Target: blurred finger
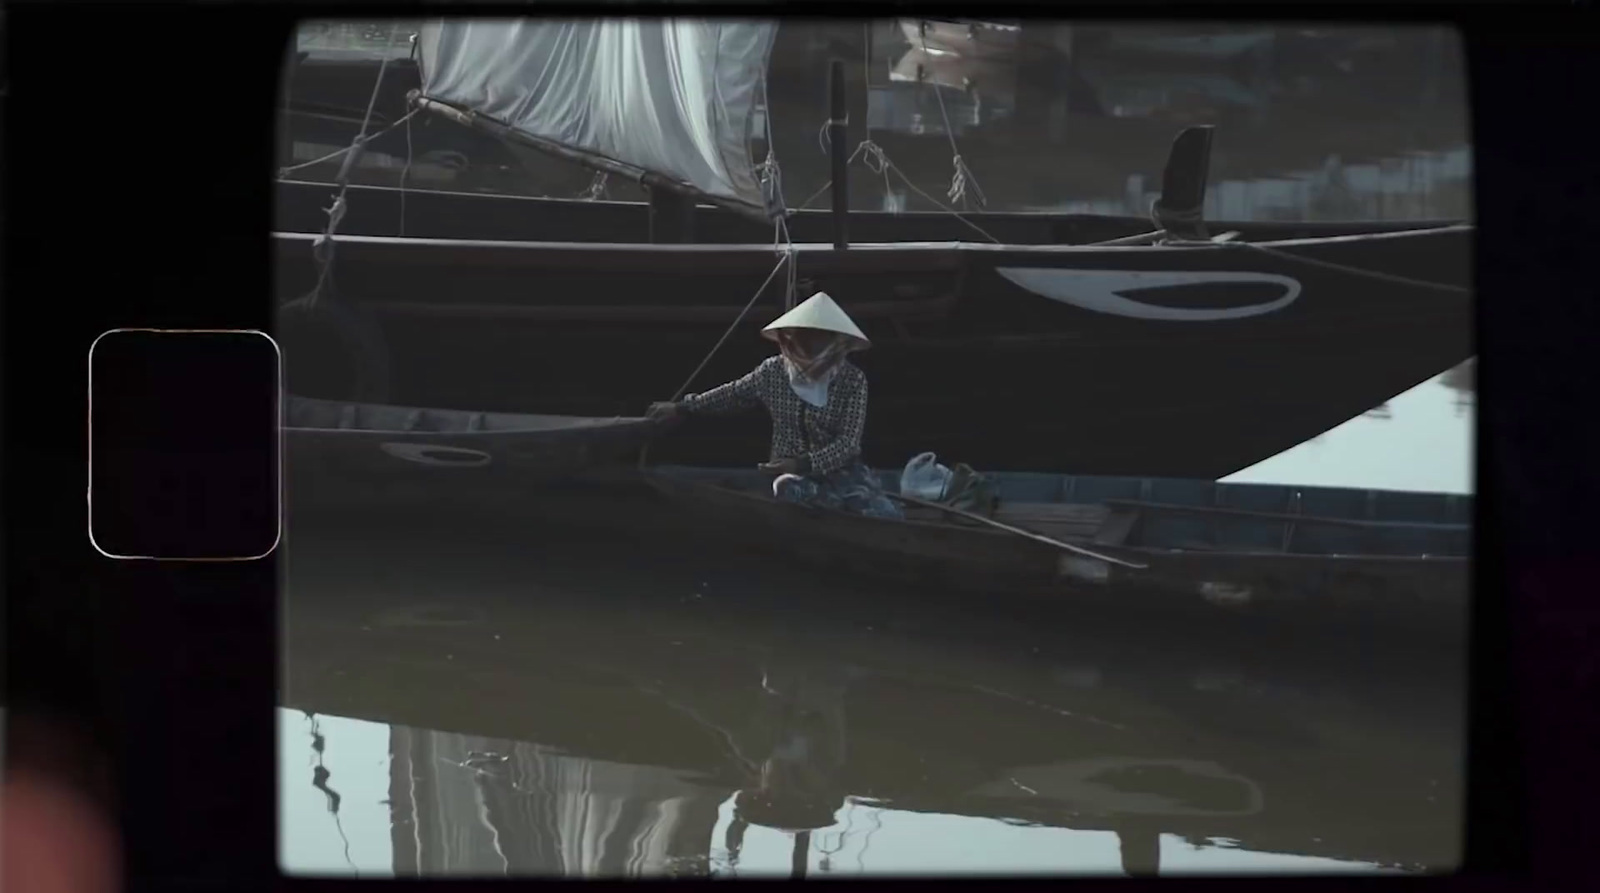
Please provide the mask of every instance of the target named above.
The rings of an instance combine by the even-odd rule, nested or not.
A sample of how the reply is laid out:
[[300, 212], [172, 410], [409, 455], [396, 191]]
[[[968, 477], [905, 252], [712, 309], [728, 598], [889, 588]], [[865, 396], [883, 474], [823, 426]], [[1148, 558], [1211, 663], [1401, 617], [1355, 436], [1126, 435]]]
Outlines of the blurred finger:
[[12, 773], [0, 791], [0, 890], [34, 893], [115, 893], [120, 883], [119, 850], [110, 824], [86, 798], [66, 786], [25, 770]]

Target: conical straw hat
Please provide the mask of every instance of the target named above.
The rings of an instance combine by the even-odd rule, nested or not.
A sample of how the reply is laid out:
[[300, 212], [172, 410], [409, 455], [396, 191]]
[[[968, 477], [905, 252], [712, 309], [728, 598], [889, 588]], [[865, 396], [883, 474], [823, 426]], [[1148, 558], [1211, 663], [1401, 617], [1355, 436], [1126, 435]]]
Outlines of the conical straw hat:
[[762, 335], [770, 340], [776, 340], [776, 332], [783, 329], [800, 328], [815, 329], [843, 334], [853, 340], [852, 349], [860, 350], [870, 346], [870, 342], [848, 315], [825, 292], [818, 292], [765, 327]]

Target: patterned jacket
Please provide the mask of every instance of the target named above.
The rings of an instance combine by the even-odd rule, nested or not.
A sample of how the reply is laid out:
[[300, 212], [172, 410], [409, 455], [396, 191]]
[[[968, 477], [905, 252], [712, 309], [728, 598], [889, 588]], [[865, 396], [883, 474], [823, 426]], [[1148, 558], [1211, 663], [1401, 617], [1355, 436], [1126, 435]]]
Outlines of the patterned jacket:
[[799, 398], [790, 387], [786, 366], [780, 356], [772, 356], [745, 376], [706, 392], [687, 396], [679, 406], [689, 415], [716, 415], [764, 405], [772, 417], [773, 431], [770, 454], [771, 461], [789, 458], [798, 459], [800, 474], [825, 475], [845, 467], [859, 459], [866, 414], [868, 390], [865, 374], [847, 360], [841, 362], [830, 384], [826, 406], [817, 409]]

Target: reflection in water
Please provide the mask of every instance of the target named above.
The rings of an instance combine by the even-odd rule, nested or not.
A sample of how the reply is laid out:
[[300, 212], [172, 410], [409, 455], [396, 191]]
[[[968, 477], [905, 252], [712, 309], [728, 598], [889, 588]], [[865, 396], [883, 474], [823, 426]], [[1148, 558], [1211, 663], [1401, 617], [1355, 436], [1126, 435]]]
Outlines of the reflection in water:
[[[1344, 645], [1322, 649], [1162, 628], [1076, 630], [1008, 619], [1003, 613], [875, 600], [871, 592], [789, 571], [777, 577], [739, 559], [690, 566], [633, 546], [631, 567], [604, 558], [604, 545], [496, 532], [368, 536], [302, 530], [289, 547], [282, 756], [282, 863], [290, 873], [583, 876], [1004, 872], [1181, 873], [1186, 871], [1440, 869], [1459, 859], [1461, 681], [1457, 656], [1369, 651], [1352, 663]], [[303, 767], [324, 763], [341, 803], [335, 824], [324, 792]], [[448, 604], [467, 620], [435, 624], [419, 606]], [[316, 753], [304, 713], [310, 710], [325, 746]]]
[[704, 855], [717, 808], [716, 792], [691, 784], [670, 771], [566, 755], [535, 744], [396, 726], [391, 729], [391, 803], [395, 873], [404, 876], [475, 875], [495, 874], [618, 877], [669, 873], [677, 863]]
[[[563, 876], [610, 877], [721, 875], [746, 876], [868, 873], [1059, 872], [1146, 875], [1215, 871], [1371, 871], [1394, 866], [1356, 859], [1251, 851], [1228, 837], [1162, 832], [1162, 821], [1251, 818], [1266, 804], [1258, 785], [1210, 762], [1093, 760], [1016, 770], [969, 793], [1001, 802], [1019, 796], [1052, 804], [1059, 817], [1044, 821], [899, 809], [869, 797], [841, 796], [835, 807], [807, 819], [756, 811], [741, 794], [678, 770], [589, 759], [532, 743], [396, 726], [388, 727], [389, 757], [361, 720], [321, 717], [337, 746], [369, 746], [359, 787], [373, 792], [388, 784], [387, 816], [373, 815], [353, 835], [365, 865], [347, 862], [352, 873], [409, 876]], [[295, 790], [305, 780], [284, 778], [284, 868], [291, 873], [337, 873], [337, 866], [315, 863], [316, 852], [330, 849], [314, 828], [303, 827], [309, 800]], [[1215, 809], [1181, 804], [1171, 796], [1184, 788], [1195, 802], [1210, 799]], [[1074, 829], [1070, 814], [1086, 812], [1085, 829]], [[304, 749], [284, 748], [286, 765]]]

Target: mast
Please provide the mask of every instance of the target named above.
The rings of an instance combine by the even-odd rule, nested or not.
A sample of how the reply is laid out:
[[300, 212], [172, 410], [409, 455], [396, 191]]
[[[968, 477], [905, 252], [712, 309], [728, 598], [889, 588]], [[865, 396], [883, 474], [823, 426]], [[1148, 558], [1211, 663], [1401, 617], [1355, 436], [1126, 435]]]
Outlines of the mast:
[[837, 251], [848, 248], [848, 163], [850, 150], [847, 144], [847, 124], [848, 112], [843, 60], [835, 59], [830, 63], [830, 116], [828, 128], [832, 171], [831, 188], [834, 247]]
[[683, 194], [666, 189], [653, 187], [648, 189], [649, 239], [654, 244], [681, 244], [694, 242], [694, 217], [696, 202]]

